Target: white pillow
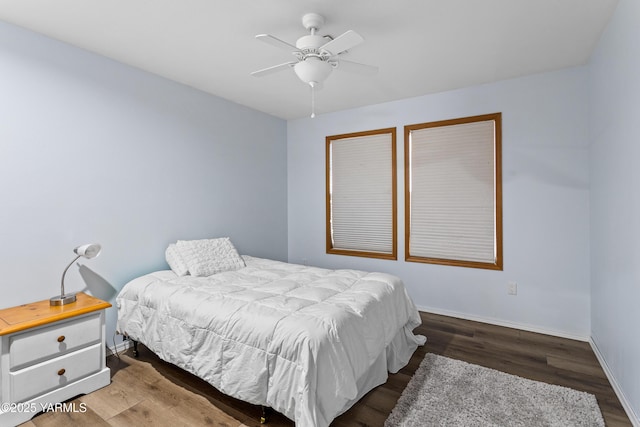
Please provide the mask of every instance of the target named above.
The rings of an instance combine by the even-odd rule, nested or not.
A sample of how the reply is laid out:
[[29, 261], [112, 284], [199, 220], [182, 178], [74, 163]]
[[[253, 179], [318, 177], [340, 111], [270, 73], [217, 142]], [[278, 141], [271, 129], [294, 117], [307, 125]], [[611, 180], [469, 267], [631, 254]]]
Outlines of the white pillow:
[[171, 269], [176, 275], [180, 276], [184, 276], [189, 274], [188, 266], [182, 257], [175, 243], [171, 243], [167, 248], [165, 252], [165, 257], [167, 262]]
[[228, 237], [223, 238], [195, 240], [185, 241], [179, 240], [176, 245], [180, 254], [186, 263], [189, 273], [193, 276], [209, 276], [220, 272], [236, 270], [245, 267], [245, 264]]

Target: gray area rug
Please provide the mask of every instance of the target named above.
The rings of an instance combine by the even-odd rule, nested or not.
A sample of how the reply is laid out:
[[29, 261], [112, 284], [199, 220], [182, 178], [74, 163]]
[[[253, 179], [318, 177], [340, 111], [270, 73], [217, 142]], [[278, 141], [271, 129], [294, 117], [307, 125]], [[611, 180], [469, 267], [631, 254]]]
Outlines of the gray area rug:
[[595, 395], [563, 387], [534, 381], [487, 368], [428, 353], [396, 404], [384, 427], [437, 426], [504, 426], [515, 427], [554, 426], [562, 427], [577, 426], [605, 426]]

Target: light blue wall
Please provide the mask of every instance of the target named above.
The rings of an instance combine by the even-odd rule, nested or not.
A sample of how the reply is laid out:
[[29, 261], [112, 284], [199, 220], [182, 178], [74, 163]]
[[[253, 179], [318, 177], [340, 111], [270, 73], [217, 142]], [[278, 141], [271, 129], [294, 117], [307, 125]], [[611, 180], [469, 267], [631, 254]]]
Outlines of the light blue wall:
[[590, 120], [591, 152], [590, 162], [591, 180], [591, 258], [592, 300], [591, 309], [592, 337], [618, 387], [635, 413], [636, 422], [640, 423], [640, 170], [638, 164], [640, 160], [640, 58], [638, 46], [640, 39], [640, 3], [636, 0], [621, 0], [612, 19], [591, 59], [590, 70]]
[[[431, 95], [321, 115], [314, 118], [288, 121], [289, 260], [325, 266], [387, 271], [402, 278], [416, 304], [426, 310], [588, 340], [590, 332], [589, 241], [589, 221], [587, 68], [581, 67]], [[489, 113], [503, 112], [503, 182], [504, 272], [404, 262], [403, 125]], [[398, 262], [325, 254], [325, 136], [332, 135], [396, 126], [398, 135]], [[518, 282], [518, 296], [507, 296], [508, 281]]]
[[[287, 260], [286, 125], [284, 121], [4, 23], [0, 22], [0, 257], [2, 268], [0, 308], [48, 298], [59, 292], [61, 272], [73, 258], [73, 247], [93, 241], [103, 244], [103, 253], [95, 260], [84, 260], [83, 264], [118, 289], [136, 275], [165, 268], [164, 251], [169, 241], [229, 235], [241, 253]], [[85, 287], [77, 268], [73, 267], [67, 275], [67, 290], [78, 291]], [[115, 326], [115, 308], [108, 312], [109, 341]]]

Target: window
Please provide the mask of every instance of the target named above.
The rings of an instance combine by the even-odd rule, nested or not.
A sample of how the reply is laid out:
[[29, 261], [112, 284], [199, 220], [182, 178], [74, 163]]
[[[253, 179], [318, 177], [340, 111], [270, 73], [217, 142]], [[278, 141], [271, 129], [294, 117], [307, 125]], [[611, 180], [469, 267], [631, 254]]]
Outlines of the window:
[[396, 128], [384, 129], [326, 137], [326, 253], [389, 259], [397, 260], [396, 226]]
[[405, 126], [405, 259], [409, 261], [502, 270], [502, 213], [501, 190], [501, 113]]

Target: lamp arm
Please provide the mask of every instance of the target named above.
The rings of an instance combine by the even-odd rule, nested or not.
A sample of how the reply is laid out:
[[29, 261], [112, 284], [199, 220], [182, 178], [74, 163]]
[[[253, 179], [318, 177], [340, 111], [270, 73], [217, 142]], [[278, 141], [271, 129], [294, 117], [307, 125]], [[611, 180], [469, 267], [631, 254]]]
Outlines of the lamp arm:
[[82, 255], [78, 255], [77, 257], [73, 259], [65, 269], [62, 275], [61, 282], [61, 297], [64, 296], [64, 279], [67, 271], [75, 261], [77, 261], [81, 256]]

